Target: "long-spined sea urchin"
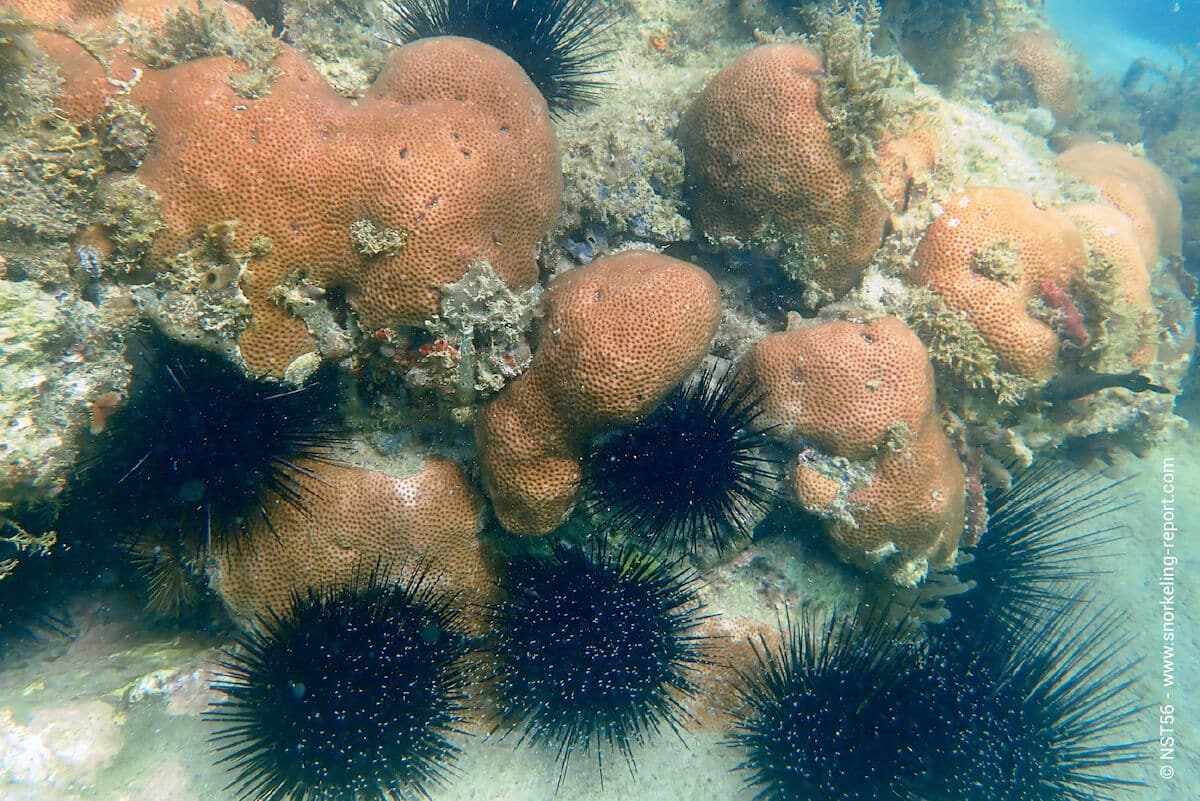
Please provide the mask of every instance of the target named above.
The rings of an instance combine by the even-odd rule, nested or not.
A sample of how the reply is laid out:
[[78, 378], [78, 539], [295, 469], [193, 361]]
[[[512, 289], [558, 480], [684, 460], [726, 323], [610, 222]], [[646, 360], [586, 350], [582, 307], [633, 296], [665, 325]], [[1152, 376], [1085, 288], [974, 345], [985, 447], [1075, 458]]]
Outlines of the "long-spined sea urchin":
[[777, 477], [777, 461], [767, 455], [768, 438], [755, 426], [761, 411], [757, 387], [740, 379], [736, 369], [708, 368], [692, 381], [674, 390], [648, 418], [591, 444], [585, 456], [585, 510], [602, 525], [652, 544], [683, 545], [694, 552], [705, 542], [722, 551], [735, 539], [748, 537], [757, 517], [766, 514]]
[[211, 736], [222, 763], [231, 767], [238, 798], [259, 801], [396, 801], [415, 797], [428, 798], [430, 788], [445, 784], [452, 776], [459, 749], [450, 738], [461, 731], [467, 671], [463, 660], [470, 647], [452, 597], [439, 591], [423, 570], [396, 584], [386, 583], [379, 569], [341, 589], [307, 592], [285, 616], [271, 615], [259, 621], [259, 629], [240, 636], [224, 660], [212, 687], [223, 695], [205, 714], [222, 726]]
[[300, 389], [249, 378], [223, 357], [155, 334], [135, 362], [129, 396], [109, 419], [95, 452], [88, 456], [71, 496], [70, 518], [92, 526], [82, 508], [104, 509], [108, 526], [128, 543], [136, 543], [136, 533], [156, 528], [172, 536], [191, 553], [235, 544], [249, 517], [258, 517], [270, 524], [272, 506], [282, 502], [301, 509], [317, 487], [303, 461], [330, 461], [342, 435], [337, 409], [335, 377], [324, 369]]
[[475, 39], [499, 49], [519, 64], [541, 92], [553, 112], [576, 110], [595, 102], [607, 84], [598, 77], [607, 71], [600, 62], [609, 53], [600, 42], [615, 18], [607, 0], [384, 0], [394, 16], [387, 21], [399, 44], [430, 36], [458, 36]]
[[560, 785], [572, 755], [582, 751], [594, 753], [602, 775], [605, 749], [615, 750], [633, 770], [634, 749], [665, 729], [678, 734], [690, 718], [683, 701], [695, 692], [692, 674], [706, 664], [705, 637], [696, 631], [706, 615], [697, 594], [697, 575], [678, 561], [660, 561], [630, 548], [611, 549], [601, 539], [587, 551], [558, 544], [551, 557], [515, 563], [502, 584], [506, 596], [494, 608], [493, 647], [496, 659], [496, 692], [500, 731], [519, 732], [520, 740], [555, 747], [560, 766]]

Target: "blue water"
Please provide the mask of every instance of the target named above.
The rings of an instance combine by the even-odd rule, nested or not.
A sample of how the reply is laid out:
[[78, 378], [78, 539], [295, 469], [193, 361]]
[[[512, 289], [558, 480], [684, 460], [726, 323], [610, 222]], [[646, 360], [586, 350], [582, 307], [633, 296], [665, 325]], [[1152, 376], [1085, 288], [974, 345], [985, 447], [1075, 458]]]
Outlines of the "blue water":
[[1200, 0], [1154, 0], [1150, 2], [1131, 2], [1127, 0], [1047, 0], [1047, 13], [1052, 23], [1071, 44], [1084, 55], [1090, 67], [1100, 75], [1120, 76], [1136, 58], [1146, 57], [1163, 66], [1176, 66], [1181, 63], [1176, 51], [1178, 45], [1200, 44]]

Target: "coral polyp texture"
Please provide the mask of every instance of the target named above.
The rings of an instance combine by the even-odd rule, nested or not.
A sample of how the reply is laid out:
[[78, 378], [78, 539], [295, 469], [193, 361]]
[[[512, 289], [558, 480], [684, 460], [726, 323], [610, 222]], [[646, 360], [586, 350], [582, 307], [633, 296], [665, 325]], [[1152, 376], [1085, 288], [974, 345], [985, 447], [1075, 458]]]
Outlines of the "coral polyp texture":
[[[806, 44], [776, 44], [757, 47], [719, 72], [688, 109], [680, 124], [679, 137], [685, 153], [696, 219], [705, 236], [715, 242], [731, 238], [781, 258], [786, 270], [818, 295], [839, 297], [855, 285], [882, 241], [893, 203], [903, 197], [885, 197], [884, 189], [903, 189], [903, 183], [895, 181], [880, 168], [880, 161], [892, 161], [889, 170], [902, 172], [903, 146], [887, 159], [859, 157], [863, 163], [851, 163], [844, 152], [850, 145], [838, 141], [823, 91], [827, 78], [822, 54]], [[908, 169], [920, 171], [919, 161], [913, 159]]]
[[[545, 100], [518, 64], [498, 50], [469, 38], [425, 38], [395, 50], [362, 101], [340, 98], [300, 53], [281, 43], [269, 67], [273, 79], [265, 92], [244, 96], [234, 86], [246, 67], [231, 56], [208, 56], [161, 69], [148, 69], [133, 56], [118, 54], [110, 70], [131, 80], [127, 100], [142, 107], [156, 134], [135, 176], [160, 197], [163, 226], [146, 255], [149, 270], [171, 270], [171, 260], [214, 225], [235, 222], [232, 250], [248, 255], [248, 270], [224, 279], [240, 283], [253, 315], [238, 341], [249, 369], [282, 377], [293, 360], [316, 349], [316, 342], [286, 301], [287, 288], [302, 283], [317, 291], [340, 288], [364, 329], [420, 324], [438, 308], [441, 286], [461, 278], [473, 261], [487, 261], [512, 287], [527, 287], [538, 278], [534, 250], [557, 216], [562, 186], [558, 148]], [[77, 52], [82, 67], [68, 74], [64, 102], [86, 118], [98, 113], [117, 89], [105, 83], [100, 66]]]
[[913, 255], [913, 268], [907, 280], [931, 288], [952, 310], [964, 316], [999, 358], [1002, 369], [1042, 382], [1053, 375], [1059, 363], [1060, 338], [1054, 327], [1030, 314], [1029, 303], [1039, 297], [1052, 302], [1050, 295], [1068, 291], [1081, 279], [1087, 256], [1080, 234], [1068, 215], [1053, 209], [1038, 208], [1028, 196], [1005, 188], [975, 187], [953, 195], [944, 202], [944, 213], [930, 225]]
[[1003, 62], [1016, 68], [1024, 79], [1037, 105], [1051, 112], [1058, 128], [1069, 125], [1078, 111], [1079, 99], [1079, 86], [1074, 66], [1064, 49], [1064, 45], [1052, 31], [1026, 30], [1009, 35], [1001, 44]]
[[[0, 797], [9, 793], [15, 718], [67, 688], [100, 688], [130, 708], [129, 742], [158, 731], [186, 755], [189, 727], [161, 725], [140, 694], [161, 692], [174, 713], [223, 640], [233, 643], [223, 679], [228, 796], [283, 801], [437, 799], [464, 749], [461, 797], [512, 800], [557, 771], [562, 795], [644, 797], [946, 801], [1079, 801], [1119, 796], [1128, 669], [1102, 654], [1123, 640], [1078, 598], [1155, 550], [1131, 546], [1128, 566], [1097, 563], [1127, 521], [1117, 485], [1048, 464], [1051, 454], [1109, 477], [1148, 469], [1194, 409], [1200, 70], [1134, 63], [1124, 81], [1099, 80], [1033, 0], [0, 0], [0, 630], [53, 633], [78, 620], [80, 639], [36, 637], [0, 667]], [[219, 781], [182, 766], [177, 789], [123, 762], [91, 786], [52, 768], [17, 794], [191, 798]], [[709, 759], [718, 728], [732, 726], [740, 756]], [[168, 658], [142, 644], [173, 636]]]
[[1058, 156], [1057, 165], [1064, 172], [1079, 178], [1095, 187], [1107, 202], [1118, 209], [1132, 220], [1146, 261], [1150, 266], [1156, 264], [1160, 257], [1178, 257], [1181, 252], [1182, 209], [1178, 194], [1171, 181], [1154, 163], [1118, 144], [1097, 142], [1075, 145]]
[[330, 464], [311, 464], [311, 493], [304, 509], [284, 505], [271, 517], [271, 527], [259, 522], [249, 532], [247, 541], [225, 552], [214, 553], [209, 582], [235, 616], [248, 623], [272, 613], [285, 614], [296, 596], [302, 597], [310, 589], [320, 592], [347, 586], [355, 574], [376, 569], [386, 578], [389, 570], [425, 564], [431, 573], [425, 581], [455, 595], [465, 604], [485, 603], [492, 597], [493, 573], [478, 535], [483, 525], [482, 499], [457, 465], [444, 459], [430, 459], [414, 467], [411, 474], [397, 477], [373, 470]]
[[633, 422], [650, 411], [699, 364], [715, 335], [721, 312], [719, 289], [708, 273], [688, 263], [648, 251], [627, 251], [570, 271], [554, 279], [546, 289], [535, 351], [528, 371], [482, 408], [475, 430], [484, 486], [502, 525], [513, 533], [544, 534], [561, 525], [580, 498], [583, 448], [589, 438], [606, 429]]
[[935, 400], [934, 376], [924, 345], [900, 319], [889, 317], [870, 324], [841, 321], [816, 322], [766, 337], [752, 348], [742, 363], [743, 372], [763, 388], [762, 422], [771, 426], [770, 435], [800, 450], [789, 480], [799, 505], [822, 518], [834, 550], [845, 560], [882, 573], [901, 585], [916, 585], [934, 568], [952, 565], [964, 525], [965, 477], [963, 465], [942, 429]]

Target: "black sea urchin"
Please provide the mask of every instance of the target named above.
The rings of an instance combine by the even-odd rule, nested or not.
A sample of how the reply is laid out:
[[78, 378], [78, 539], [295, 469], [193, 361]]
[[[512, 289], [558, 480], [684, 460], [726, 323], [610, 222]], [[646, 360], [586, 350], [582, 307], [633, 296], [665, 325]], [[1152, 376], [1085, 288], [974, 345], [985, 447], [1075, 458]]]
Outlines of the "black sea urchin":
[[496, 691], [501, 730], [520, 731], [521, 740], [555, 746], [560, 764], [560, 784], [571, 756], [579, 750], [594, 752], [602, 772], [605, 749], [616, 750], [633, 770], [633, 748], [666, 728], [678, 734], [689, 715], [681, 700], [695, 692], [691, 674], [705, 664], [704, 637], [696, 632], [705, 615], [697, 593], [697, 575], [677, 561], [661, 562], [627, 548], [612, 550], [601, 541], [588, 552], [559, 545], [551, 557], [515, 564], [502, 584], [506, 597], [494, 608], [494, 649], [497, 659]]
[[598, 63], [610, 52], [599, 44], [615, 17], [607, 0], [384, 0], [395, 15], [387, 22], [401, 44], [425, 37], [451, 35], [475, 39], [499, 49], [519, 64], [541, 92], [552, 111], [575, 110], [595, 102], [607, 84], [597, 77], [608, 71]]
[[1110, 516], [1131, 503], [1133, 498], [1119, 491], [1124, 480], [1108, 480], [1055, 460], [1043, 460], [1018, 473], [1008, 488], [988, 494], [988, 525], [976, 547], [965, 549], [968, 559], [958, 568], [959, 579], [973, 587], [950, 602], [952, 636], [978, 635], [981, 640], [991, 637], [993, 624], [1015, 629], [1041, 616], [1047, 603], [1056, 604], [1078, 594], [1082, 582], [1098, 572], [1087, 562], [1122, 536], [1123, 528], [1110, 522]]
[[402, 584], [384, 584], [376, 573], [341, 590], [307, 593], [286, 616], [270, 615], [255, 632], [243, 634], [225, 659], [213, 687], [223, 695], [205, 715], [223, 726], [212, 735], [221, 763], [230, 765], [239, 798], [261, 801], [396, 801], [416, 797], [429, 798], [429, 788], [447, 783], [460, 750], [449, 738], [460, 729], [465, 698], [463, 658], [470, 648], [451, 598], [436, 591], [423, 573]]
[[696, 379], [674, 390], [647, 419], [592, 443], [585, 457], [585, 509], [609, 528], [669, 547], [683, 544], [695, 552], [703, 541], [722, 551], [734, 537], [748, 536], [757, 516], [764, 514], [770, 503], [777, 461], [768, 457], [766, 436], [754, 427], [761, 413], [760, 396], [754, 385], [740, 380], [734, 368], [719, 374], [710, 367]]
[[923, 647], [903, 635], [899, 626], [863, 606], [854, 614], [824, 619], [810, 612], [784, 626], [782, 644], [776, 649], [756, 642], [757, 670], [738, 673], [741, 708], [730, 743], [744, 755], [738, 767], [757, 801], [872, 801], [898, 798], [895, 788], [920, 777], [924, 767], [919, 748], [928, 734], [920, 729], [921, 688], [927, 682]]
[[17, 641], [33, 638], [42, 633], [70, 636], [72, 623], [63, 600], [69, 592], [68, 580], [79, 574], [67, 562], [65, 546], [56, 540], [54, 533], [40, 525], [47, 515], [30, 513], [7, 516], [0, 514], [0, 658]]
[[107, 525], [121, 535], [141, 532], [172, 537], [191, 551], [234, 544], [251, 515], [270, 523], [272, 506], [283, 502], [301, 509], [315, 487], [303, 460], [332, 460], [332, 447], [340, 441], [334, 378], [322, 370], [302, 389], [247, 378], [224, 358], [192, 346], [181, 345], [156, 334], [144, 357], [136, 360], [128, 398], [109, 419], [96, 453], [89, 457], [71, 501], [77, 518], [81, 506], [104, 511]]
[[1132, 693], [1134, 663], [1121, 656], [1128, 641], [1119, 632], [1118, 616], [1111, 611], [1092, 612], [1078, 603], [1060, 602], [1044, 606], [1043, 618], [1020, 630], [999, 636], [972, 653], [957, 647], [949, 647], [944, 665], [932, 674], [938, 679], [937, 687], [925, 695], [927, 736], [921, 747], [929, 749], [928, 772], [918, 783], [908, 784], [902, 797], [911, 801], [969, 801], [980, 797], [993, 801], [1114, 801], [1117, 792], [1141, 783], [1115, 774], [1122, 765], [1142, 759], [1146, 743], [1128, 739], [1127, 734], [1142, 708]]

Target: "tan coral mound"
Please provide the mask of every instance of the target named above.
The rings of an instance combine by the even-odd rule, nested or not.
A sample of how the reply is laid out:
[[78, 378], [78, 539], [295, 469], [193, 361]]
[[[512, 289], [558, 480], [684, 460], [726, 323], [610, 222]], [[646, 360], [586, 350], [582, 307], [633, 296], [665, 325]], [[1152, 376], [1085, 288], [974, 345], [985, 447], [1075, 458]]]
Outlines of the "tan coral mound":
[[837, 297], [854, 286], [881, 242], [890, 211], [870, 182], [847, 164], [838, 149], [821, 105], [822, 58], [816, 50], [800, 44], [771, 44], [755, 48], [720, 71], [684, 115], [679, 131], [694, 192], [695, 217], [709, 238], [736, 237], [745, 241], [768, 234], [770, 229], [800, 239], [812, 272], [806, 277]]
[[931, 568], [952, 564], [964, 525], [965, 469], [938, 422], [933, 371], [924, 344], [898, 319], [890, 316], [872, 324], [835, 321], [810, 324], [762, 339], [742, 362], [745, 378], [759, 382], [765, 392], [762, 421], [772, 426], [771, 435], [803, 449], [795, 465], [791, 484], [802, 507], [822, 518], [835, 551], [844, 560], [884, 574], [897, 583], [912, 586], [921, 581]]
[[999, 358], [1003, 369], [1036, 380], [1050, 379], [1057, 367], [1060, 341], [1054, 327], [1030, 314], [1030, 302], [1046, 293], [1068, 292], [1071, 284], [1081, 276], [1087, 259], [1083, 241], [1071, 218], [1058, 210], [1037, 208], [1029, 197], [1008, 189], [973, 187], [949, 197], [944, 205], [944, 213], [930, 225], [914, 253], [911, 272], [906, 277], [910, 283], [926, 285], [944, 299], [949, 308], [963, 314]]
[[213, 586], [235, 616], [248, 623], [272, 611], [283, 615], [291, 606], [293, 595], [340, 586], [378, 567], [393, 573], [426, 569], [439, 587], [459, 595], [460, 607], [491, 601], [494, 577], [478, 535], [483, 525], [485, 504], [456, 463], [431, 457], [414, 475], [401, 478], [370, 470], [319, 463], [305, 465], [315, 473], [308, 486], [314, 493], [305, 500], [305, 512], [280, 502], [270, 512], [273, 529], [260, 520], [252, 526], [246, 542], [212, 554], [217, 566], [210, 571]]
[[1085, 143], [1070, 148], [1059, 156], [1057, 162], [1060, 169], [1096, 187], [1107, 201], [1128, 216], [1134, 223], [1147, 265], [1154, 266], [1161, 257], [1177, 257], [1182, 251], [1182, 210], [1179, 196], [1167, 175], [1149, 160], [1133, 153], [1126, 146], [1110, 143]]
[[648, 251], [627, 251], [570, 271], [552, 281], [542, 299], [544, 312], [530, 369], [481, 410], [475, 429], [484, 487], [504, 528], [521, 534], [543, 534], [563, 523], [578, 498], [581, 446], [603, 428], [630, 423], [651, 412], [668, 392], [697, 366], [715, 335], [721, 312], [719, 289], [708, 273], [690, 264]]
[[[364, 329], [421, 324], [438, 308], [441, 286], [459, 279], [473, 261], [487, 261], [514, 289], [531, 285], [538, 278], [534, 250], [557, 217], [562, 187], [559, 151], [545, 100], [519, 66], [500, 51], [468, 38], [443, 37], [420, 40], [395, 50], [366, 98], [355, 102], [337, 95], [299, 53], [282, 44], [273, 65], [280, 74], [262, 98], [240, 97], [229, 80], [246, 69], [228, 56], [207, 57], [163, 69], [143, 69], [127, 98], [144, 109], [157, 133], [136, 177], [160, 195], [165, 228], [155, 239], [149, 258], [152, 270], [169, 269], [168, 259], [202, 237], [209, 226], [234, 222], [234, 252], [255, 252], [242, 286], [255, 317], [239, 342], [249, 368], [281, 377], [292, 360], [316, 349], [307, 329], [279, 301], [279, 285], [302, 278], [321, 288], [341, 288]], [[69, 70], [63, 103], [85, 117], [100, 111], [102, 100], [119, 92], [72, 42], [59, 42], [80, 68]], [[133, 64], [123, 55], [114, 59], [113, 74], [132, 77]], [[364, 226], [379, 233], [380, 244], [366, 243], [351, 232]]]
[[1105, 343], [1109, 361], [1115, 357], [1118, 361], [1102, 365], [1102, 370], [1115, 371], [1132, 367], [1144, 368], [1153, 361], [1156, 348], [1154, 340], [1156, 314], [1151, 293], [1151, 277], [1138, 237], [1135, 225], [1129, 217], [1114, 207], [1099, 203], [1082, 203], [1069, 206], [1064, 210], [1074, 221], [1083, 238], [1089, 254], [1088, 281], [1107, 318], [1103, 323], [1110, 341]]
[[1073, 64], [1067, 55], [1061, 42], [1053, 32], [1028, 30], [1015, 33], [1006, 38], [1002, 44], [1004, 58], [1018, 68], [1027, 80], [1038, 105], [1052, 113], [1058, 128], [1072, 122], [1078, 111], [1079, 91]]
[[[13, 9], [31, 21], [51, 25], [63, 23], [94, 23], [108, 29], [118, 13], [123, 14], [130, 18], [152, 21], [161, 20], [167, 10], [178, 8], [196, 9], [196, 0], [5, 0], [3, 5]], [[230, 3], [227, 7], [230, 14], [250, 20], [254, 17], [244, 7]]]

